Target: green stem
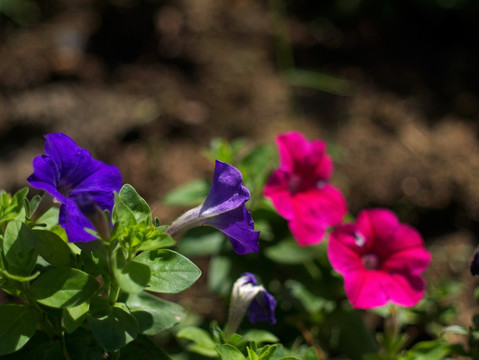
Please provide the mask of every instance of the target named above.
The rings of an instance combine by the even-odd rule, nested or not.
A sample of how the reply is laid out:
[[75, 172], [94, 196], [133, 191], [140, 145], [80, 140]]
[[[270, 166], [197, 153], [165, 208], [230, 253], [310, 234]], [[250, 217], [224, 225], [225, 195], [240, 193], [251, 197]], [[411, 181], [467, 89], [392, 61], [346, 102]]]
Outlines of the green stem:
[[114, 305], [117, 301], [120, 290], [120, 288], [118, 284], [114, 275], [113, 266], [114, 266], [113, 255], [113, 245], [114, 244], [110, 243], [108, 244], [107, 257], [108, 265], [110, 281], [108, 289], [108, 299], [111, 305]]

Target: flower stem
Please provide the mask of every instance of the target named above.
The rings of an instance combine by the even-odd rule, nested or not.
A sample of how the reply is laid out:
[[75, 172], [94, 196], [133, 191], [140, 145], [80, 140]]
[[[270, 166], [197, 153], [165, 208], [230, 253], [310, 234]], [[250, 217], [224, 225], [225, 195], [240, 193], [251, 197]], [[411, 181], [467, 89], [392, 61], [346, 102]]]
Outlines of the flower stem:
[[107, 258], [109, 273], [110, 280], [108, 290], [108, 299], [110, 304], [112, 305], [116, 303], [117, 301], [120, 290], [120, 288], [115, 278], [113, 266], [114, 266], [113, 255], [113, 247], [114, 247], [112, 243], [108, 244], [107, 254]]

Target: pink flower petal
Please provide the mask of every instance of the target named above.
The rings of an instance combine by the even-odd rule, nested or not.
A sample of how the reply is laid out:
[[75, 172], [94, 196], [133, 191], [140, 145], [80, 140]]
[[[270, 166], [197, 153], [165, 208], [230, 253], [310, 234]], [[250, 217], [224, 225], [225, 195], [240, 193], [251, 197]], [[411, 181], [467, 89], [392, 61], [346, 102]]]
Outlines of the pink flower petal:
[[328, 257], [333, 268], [344, 276], [344, 281], [346, 294], [352, 305], [357, 308], [370, 308], [380, 306], [390, 301], [403, 306], [413, 306], [423, 297], [425, 289], [424, 279], [420, 276], [430, 263], [431, 256], [424, 246], [421, 235], [414, 228], [400, 223], [394, 213], [385, 209], [361, 210], [355, 223], [342, 225], [331, 233], [328, 248]]
[[410, 307], [416, 305], [424, 295], [425, 289], [425, 282], [423, 278], [418, 276], [405, 276], [401, 274], [392, 274], [388, 276], [387, 288], [387, 292], [390, 300], [395, 303], [402, 306]]
[[421, 236], [417, 230], [405, 224], [401, 224], [395, 228], [396, 230], [388, 240], [378, 242], [377, 251], [382, 256], [387, 256], [398, 252], [404, 250], [417, 248], [424, 249], [423, 240]]
[[323, 189], [316, 189], [306, 192], [297, 194], [293, 199], [293, 205], [294, 217], [290, 220], [289, 227], [298, 244], [302, 246], [314, 244], [321, 242], [328, 227], [338, 225], [342, 220], [347, 210], [345, 200], [343, 196], [337, 189], [330, 185], [326, 185]]
[[386, 259], [381, 266], [382, 269], [389, 272], [397, 272], [405, 274], [418, 275], [422, 274], [425, 270], [429, 264], [431, 259], [431, 254], [424, 248], [417, 247], [415, 248], [406, 249], [395, 253]]
[[314, 178], [318, 179], [322, 179], [325, 181], [330, 178], [333, 171], [333, 163], [330, 156], [325, 153], [326, 149], [326, 145], [322, 141], [318, 140], [311, 141], [311, 151], [314, 158], [313, 162], [314, 166]]
[[385, 305], [390, 300], [386, 289], [389, 282], [388, 276], [384, 273], [380, 271], [365, 271], [356, 271], [348, 274], [348, 275], [344, 280], [344, 285], [346, 294], [353, 307], [364, 309], [377, 307]]
[[328, 249], [328, 258], [333, 268], [340, 274], [345, 275], [357, 271], [364, 270], [364, 266], [361, 260], [361, 255], [359, 251], [355, 236], [354, 235], [356, 229], [353, 224], [345, 224], [334, 230], [329, 236]]
[[392, 211], [385, 209], [381, 209], [369, 209], [361, 211], [358, 215], [356, 221], [356, 225], [359, 232], [364, 236], [371, 239], [374, 239], [382, 244], [382, 241], [391, 237], [399, 225], [399, 222], [396, 216]]
[[265, 186], [264, 191], [264, 196], [270, 198], [272, 201], [274, 206], [280, 215], [289, 220], [294, 217], [293, 212], [292, 196], [289, 190], [289, 177], [287, 173], [279, 169], [272, 173]]
[[[311, 146], [307, 139], [299, 132], [288, 132], [277, 137], [277, 142], [279, 150], [280, 160], [281, 164], [280, 167], [285, 170], [292, 172], [294, 169], [298, 159], [303, 159], [309, 155], [311, 151]], [[322, 148], [322, 152], [326, 151]]]

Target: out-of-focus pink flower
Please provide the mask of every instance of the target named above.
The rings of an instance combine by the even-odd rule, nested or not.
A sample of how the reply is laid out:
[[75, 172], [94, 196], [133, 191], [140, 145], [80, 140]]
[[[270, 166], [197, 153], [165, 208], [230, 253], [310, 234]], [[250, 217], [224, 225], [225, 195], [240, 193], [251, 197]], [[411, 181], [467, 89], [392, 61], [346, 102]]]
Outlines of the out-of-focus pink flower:
[[328, 227], [340, 224], [347, 210], [346, 202], [340, 191], [328, 183], [333, 169], [332, 159], [326, 154], [326, 144], [320, 140], [308, 141], [300, 132], [289, 132], [278, 136], [277, 140], [280, 158], [280, 167], [273, 172], [265, 186], [264, 195], [272, 200], [274, 206], [280, 215], [288, 220], [289, 227], [298, 244], [302, 246], [318, 243], [322, 240]]
[[328, 248], [328, 256], [332, 267], [344, 277], [345, 292], [352, 305], [356, 308], [372, 308], [384, 305], [389, 301], [407, 307], [413, 306], [423, 297], [425, 289], [425, 281], [421, 275], [427, 267], [431, 258], [430, 253], [425, 249], [422, 238], [418, 231], [407, 225], [400, 223], [394, 213], [385, 209], [369, 209], [360, 212], [355, 223], [343, 224], [331, 233]]

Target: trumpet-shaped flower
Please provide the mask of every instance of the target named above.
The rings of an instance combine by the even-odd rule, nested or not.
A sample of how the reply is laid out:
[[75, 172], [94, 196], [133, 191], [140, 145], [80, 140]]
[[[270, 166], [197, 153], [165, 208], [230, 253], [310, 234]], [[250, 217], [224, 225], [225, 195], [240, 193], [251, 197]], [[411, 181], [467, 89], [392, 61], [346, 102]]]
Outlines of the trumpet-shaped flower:
[[264, 321], [268, 321], [272, 324], [276, 323], [275, 310], [277, 303], [273, 296], [262, 286], [258, 284], [256, 277], [250, 273], [243, 273], [239, 279], [234, 283], [232, 293], [228, 315], [227, 330], [228, 335], [234, 333], [239, 326], [246, 313], [250, 322], [253, 323]]
[[254, 223], [250, 212], [246, 209], [245, 204], [250, 198], [250, 194], [247, 188], [242, 185], [242, 177], [240, 171], [231, 165], [217, 160], [216, 162], [212, 185], [209, 193], [203, 204], [188, 211], [173, 222], [170, 226], [167, 231], [170, 235], [174, 236], [183, 232], [191, 228], [204, 225], [213, 227], [223, 232], [230, 241], [235, 252], [241, 255], [252, 252], [258, 252], [259, 246], [259, 232], [254, 230]]
[[400, 223], [394, 213], [385, 209], [362, 210], [354, 223], [343, 224], [331, 233], [328, 245], [328, 256], [332, 267], [344, 277], [344, 285], [346, 294], [352, 305], [356, 308], [372, 308], [384, 305], [389, 301], [403, 306], [413, 306], [423, 297], [425, 289], [425, 281], [421, 275], [427, 267], [431, 258], [430, 254], [425, 248], [420, 234], [413, 227]]
[[273, 205], [281, 216], [288, 220], [289, 227], [298, 244], [302, 246], [318, 243], [322, 240], [328, 227], [338, 225], [342, 220], [347, 210], [345, 200], [340, 191], [328, 183], [333, 169], [332, 161], [326, 152], [326, 144], [320, 140], [308, 141], [300, 132], [289, 132], [277, 137], [280, 159], [280, 167], [272, 173], [265, 186], [264, 195], [272, 200]]
[[60, 204], [59, 224], [66, 230], [69, 241], [74, 242], [83, 242], [93, 240], [93, 236], [84, 231], [84, 228], [93, 228], [92, 224], [82, 213], [75, 200], [80, 196], [87, 195], [102, 209], [112, 211], [114, 200], [114, 192], [120, 190], [122, 179], [118, 168], [112, 165], [108, 165], [92, 157], [88, 150], [81, 148], [68, 136], [62, 133], [52, 133], [45, 136], [45, 155], [36, 156], [33, 162], [34, 173], [27, 178], [32, 187], [46, 191]]

